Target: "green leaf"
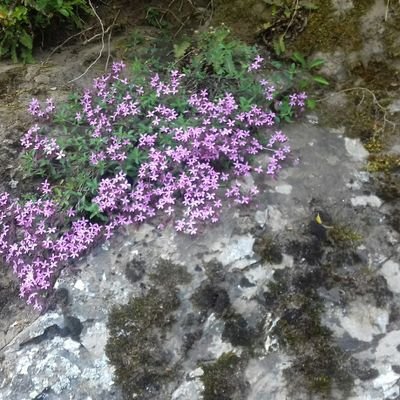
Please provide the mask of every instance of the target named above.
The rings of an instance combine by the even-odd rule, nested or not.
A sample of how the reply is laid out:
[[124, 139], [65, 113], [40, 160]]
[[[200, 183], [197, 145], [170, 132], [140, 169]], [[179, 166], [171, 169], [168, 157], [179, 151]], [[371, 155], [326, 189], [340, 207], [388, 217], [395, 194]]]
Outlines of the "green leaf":
[[275, 52], [278, 56], [283, 54], [284, 53], [286, 49], [284, 41], [284, 35], [281, 35], [278, 40], [274, 40], [273, 43], [274, 50]]
[[297, 52], [294, 52], [292, 56], [292, 59], [296, 62], [300, 64], [304, 69], [306, 65], [306, 61], [304, 57], [301, 53]]
[[95, 203], [90, 203], [86, 201], [83, 207], [83, 208], [85, 211], [90, 212], [90, 214], [89, 218], [91, 219], [94, 217], [95, 217], [100, 214], [101, 210], [100, 212], [99, 206]]
[[325, 61], [321, 59], [314, 59], [316, 60], [312, 60], [308, 65], [308, 69], [313, 69], [321, 67], [323, 64], [324, 66]]
[[315, 109], [316, 105], [316, 101], [313, 99], [307, 99], [306, 102], [306, 106], [311, 110]]
[[302, 1], [300, 4], [300, 6], [306, 9], [311, 10], [317, 10], [319, 7], [311, 1]]
[[128, 157], [129, 160], [135, 164], [140, 164], [140, 163], [142, 160], [143, 154], [139, 149], [138, 147], [135, 147], [130, 153]]
[[327, 86], [328, 84], [329, 86], [329, 82], [324, 78], [320, 76], [315, 76], [314, 75], [313, 80], [321, 85]]
[[17, 50], [17, 48], [14, 42], [11, 46], [11, 51], [10, 49], [11, 56], [11, 60], [14, 62], [12, 63], [17, 63], [18, 61]]
[[185, 54], [187, 49], [190, 47], [190, 42], [186, 41], [183, 41], [177, 44], [174, 44], [173, 49], [174, 47], [174, 55], [176, 60], [178, 60], [184, 57]]
[[232, 76], [232, 77], [236, 75], [236, 70], [233, 61], [232, 57], [232, 53], [227, 53], [225, 56], [224, 62], [225, 68], [228, 73], [228, 76]]
[[286, 49], [284, 41], [284, 35], [281, 35], [279, 38], [279, 45], [282, 52], [283, 54], [286, 50]]
[[31, 49], [32, 49], [32, 37], [24, 30], [22, 30], [20, 34], [19, 39], [20, 43], [22, 43], [26, 48]]
[[282, 63], [277, 61], [271, 61], [271, 64], [277, 69], [281, 69], [282, 67]]
[[59, 13], [68, 18], [70, 16], [70, 12], [66, 9], [62, 8], [58, 10]]

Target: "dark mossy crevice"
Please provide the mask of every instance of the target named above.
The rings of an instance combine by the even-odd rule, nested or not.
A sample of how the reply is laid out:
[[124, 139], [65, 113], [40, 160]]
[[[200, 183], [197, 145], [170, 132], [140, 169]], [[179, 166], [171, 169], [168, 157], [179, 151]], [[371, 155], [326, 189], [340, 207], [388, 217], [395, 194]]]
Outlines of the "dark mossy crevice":
[[368, 87], [372, 91], [381, 94], [387, 94], [391, 90], [396, 91], [400, 85], [400, 71], [391, 67], [389, 62], [385, 61], [372, 61], [365, 65], [364, 64], [360, 64], [354, 67], [351, 71], [351, 75], [355, 78], [362, 79], [362, 86]]
[[389, 224], [396, 232], [400, 233], [400, 206], [396, 206], [398, 207], [394, 208], [391, 215], [387, 217], [389, 221]]
[[370, 155], [367, 166], [367, 170], [373, 174], [373, 189], [378, 196], [387, 202], [396, 202], [400, 197], [400, 154], [394, 154], [380, 153]]
[[211, 260], [211, 261], [207, 263], [204, 265], [204, 269], [208, 278], [210, 282], [213, 282], [213, 284], [222, 284], [225, 280], [225, 271], [223, 265], [219, 262], [215, 260]]
[[175, 264], [168, 260], [162, 259], [158, 261], [156, 272], [150, 274], [150, 278], [155, 285], [160, 285], [165, 288], [172, 287], [179, 285], [189, 284], [192, 278], [186, 267], [182, 265]]
[[201, 378], [204, 385], [203, 398], [205, 400], [240, 400], [245, 398], [246, 390], [246, 386], [244, 382], [242, 374], [243, 366], [243, 360], [233, 353], [232, 352], [222, 354], [216, 361], [210, 364], [204, 364], [200, 367], [205, 371]]
[[226, 290], [220, 286], [215, 285], [205, 280], [192, 296], [191, 300], [194, 306], [205, 316], [212, 312], [216, 312], [216, 315], [221, 316], [230, 309], [231, 304], [230, 301], [229, 296]]
[[[190, 283], [191, 277], [184, 266], [175, 264], [167, 260], [161, 259], [157, 263], [154, 272], [149, 276], [153, 286], [145, 296], [131, 299], [128, 304], [114, 307], [109, 314], [108, 327], [110, 335], [106, 347], [106, 354], [115, 369], [116, 382], [121, 386], [126, 398], [131, 398], [135, 392], [140, 399], [153, 399], [163, 386], [175, 378], [178, 368], [173, 360], [173, 355], [163, 346], [167, 332], [175, 321], [175, 312], [181, 304], [177, 285]], [[140, 280], [139, 276], [147, 269], [144, 260], [134, 259], [126, 266], [126, 273], [129, 279], [134, 282]]]
[[[300, 268], [293, 275], [290, 269], [285, 269], [274, 275], [274, 280], [270, 282], [265, 296], [279, 318], [271, 333], [277, 338], [281, 346], [286, 349], [288, 353], [294, 357], [291, 367], [285, 371], [290, 388], [304, 387], [311, 393], [319, 393], [328, 397], [333, 387], [340, 388], [345, 395], [352, 386], [352, 377], [348, 369], [348, 357], [335, 343], [331, 331], [326, 327], [322, 325], [321, 318], [324, 311], [323, 301], [319, 296], [316, 288], [321, 286], [320, 279], [324, 280], [326, 273], [319, 274], [317, 269], [306, 274]], [[312, 280], [314, 274], [318, 275]]]
[[388, 17], [385, 23], [385, 30], [383, 36], [383, 40], [386, 52], [389, 57], [393, 59], [398, 59], [400, 56], [400, 43], [399, 38], [400, 16], [400, 3], [393, 1], [388, 1], [386, 5], [388, 7], [387, 12]]
[[400, 196], [400, 174], [392, 174], [388, 173], [382, 175], [379, 177], [375, 177], [374, 181], [375, 185], [375, 191], [377, 195], [383, 200], [387, 202], [394, 202], [399, 200]]
[[386, 280], [371, 269], [362, 266], [362, 261], [356, 250], [356, 246], [361, 242], [361, 236], [353, 226], [346, 225], [323, 210], [317, 210], [301, 239], [290, 240], [284, 245], [285, 251], [294, 256], [295, 267], [276, 270], [264, 294], [265, 303], [269, 310], [273, 310], [273, 317], [278, 319], [270, 333], [277, 338], [280, 344], [293, 358], [291, 367], [285, 371], [290, 389], [295, 390], [302, 387], [308, 390], [311, 396], [316, 392], [325, 399], [330, 399], [333, 390], [341, 392], [344, 399], [350, 393], [355, 376], [361, 379], [372, 379], [375, 372], [369, 368], [361, 366], [357, 369], [353, 366], [358, 362], [338, 346], [331, 330], [322, 323], [322, 318], [325, 312], [325, 304], [323, 294], [332, 291], [339, 294], [338, 302], [342, 305], [359, 298], [378, 307], [385, 307], [393, 300], [393, 295], [388, 288]]
[[262, 262], [267, 262], [273, 264], [280, 264], [283, 259], [282, 251], [280, 247], [279, 243], [273, 236], [269, 234], [264, 232], [256, 238], [255, 243], [254, 241], [253, 251], [260, 257]]
[[234, 346], [241, 346], [245, 347], [251, 352], [257, 345], [262, 336], [261, 334], [262, 332], [261, 328], [251, 326], [245, 318], [241, 315], [233, 311], [224, 317], [225, 326], [222, 335], [222, 339], [230, 342]]
[[135, 393], [142, 399], [151, 399], [160, 389], [162, 384], [173, 379], [175, 372], [175, 366], [172, 362], [172, 356], [163, 347], [163, 333], [174, 321], [173, 313], [179, 306], [180, 302], [176, 290], [161, 291], [152, 288], [146, 296], [132, 299], [125, 305], [114, 307], [109, 315], [108, 326], [110, 336], [106, 346], [106, 354], [115, 369], [116, 383], [120, 385], [128, 400]]
[[289, 254], [293, 256], [296, 263], [302, 263], [304, 262], [310, 265], [320, 265], [321, 261], [324, 251], [320, 240], [310, 237], [312, 238], [305, 238], [301, 240], [296, 239], [288, 242], [285, 246], [285, 251]]
[[[345, 297], [346, 291], [367, 295], [381, 303], [387, 299], [386, 292], [380, 282], [373, 281], [374, 274], [368, 278], [360, 273], [365, 278], [359, 286], [348, 270], [349, 264], [355, 268], [361, 261], [355, 249], [362, 237], [354, 227], [342, 223], [338, 218], [334, 218], [319, 205], [318, 201], [314, 201], [312, 205], [314, 209], [313, 217], [302, 233], [302, 239], [289, 239], [282, 247], [294, 257], [295, 267], [276, 270], [264, 294], [264, 300], [269, 310], [273, 310], [274, 317], [279, 319], [271, 332], [278, 340], [280, 344], [293, 358], [292, 366], [286, 371], [290, 388], [303, 387], [311, 393], [318, 393], [328, 399], [333, 388], [342, 391], [344, 397], [352, 387], [353, 378], [349, 366], [350, 356], [339, 348], [330, 329], [322, 324], [322, 317], [325, 311], [323, 299], [319, 293], [326, 291], [336, 290], [343, 294], [340, 302], [350, 300]], [[371, 284], [369, 293], [363, 285], [367, 282]]]
[[321, 211], [317, 211], [304, 231], [303, 238], [299, 239], [288, 240], [284, 247], [286, 252], [294, 257], [295, 263], [306, 264], [311, 266], [326, 265], [339, 267], [346, 264], [352, 265], [358, 261], [358, 257], [354, 249], [362, 242], [362, 237], [356, 228], [340, 222], [334, 221], [327, 212]]
[[134, 258], [127, 263], [125, 267], [125, 275], [128, 280], [132, 283], [135, 283], [139, 281], [144, 275], [146, 269], [145, 262], [136, 258]]
[[350, 275], [337, 275], [337, 284], [342, 289], [344, 294], [343, 298], [344, 302], [352, 301], [358, 297], [362, 297], [367, 302], [374, 305], [379, 308], [383, 308], [384, 307], [393, 300], [393, 294], [389, 289], [386, 279], [382, 275], [377, 275], [375, 271], [371, 271], [366, 267], [364, 267]]
[[309, 16], [307, 25], [304, 31], [291, 43], [290, 47], [306, 55], [310, 55], [318, 51], [328, 52], [341, 48], [347, 51], [357, 50], [361, 48], [363, 44], [363, 39], [361, 31], [361, 18], [369, 9], [374, 4], [374, 0], [360, 0], [353, 3], [354, 7], [349, 10], [341, 12], [336, 11], [332, 4], [331, 0], [319, 0], [317, 3], [318, 8], [312, 12]]
[[[191, 298], [191, 302], [196, 310], [199, 310], [201, 321], [204, 321], [213, 313], [224, 322], [224, 328], [222, 334], [222, 339], [228, 341], [234, 346], [241, 346], [246, 348], [246, 350], [251, 351], [258, 345], [262, 335], [262, 331], [261, 327], [251, 325], [245, 317], [235, 311], [231, 303], [229, 295], [222, 282], [215, 283], [211, 280], [205, 280], [194, 293]], [[212, 263], [207, 266], [217, 267], [218, 263]]]

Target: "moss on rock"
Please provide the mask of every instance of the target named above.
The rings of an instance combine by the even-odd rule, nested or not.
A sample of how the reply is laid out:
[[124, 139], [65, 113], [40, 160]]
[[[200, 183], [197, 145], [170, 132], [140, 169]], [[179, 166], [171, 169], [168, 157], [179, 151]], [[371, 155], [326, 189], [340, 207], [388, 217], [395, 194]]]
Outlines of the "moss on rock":
[[263, 262], [267, 262], [273, 264], [280, 264], [283, 258], [281, 249], [278, 243], [271, 235], [264, 233], [260, 237], [256, 238], [253, 248], [253, 250], [256, 254], [260, 256]]
[[360, 19], [370, 7], [374, 4], [374, 0], [361, 0], [354, 2], [354, 6], [352, 9], [345, 11], [339, 13], [333, 6], [331, 0], [320, 0], [316, 3], [317, 9], [309, 16], [306, 28], [290, 46], [308, 56], [317, 51], [329, 52], [339, 48], [349, 51], [360, 49], [363, 43], [362, 35], [360, 30], [361, 26]]
[[204, 385], [203, 400], [238, 400], [243, 398], [244, 390], [241, 377], [240, 358], [232, 352], [222, 354], [213, 364], [203, 364], [202, 366], [204, 373], [201, 378]]
[[[126, 305], [116, 306], [110, 312], [108, 321], [109, 337], [106, 347], [106, 354], [115, 369], [116, 382], [121, 386], [125, 398], [130, 399], [136, 394], [140, 399], [153, 399], [163, 385], [174, 378], [176, 367], [173, 361], [172, 354], [165, 350], [163, 345], [165, 334], [174, 321], [174, 312], [179, 307], [180, 302], [176, 285], [190, 282], [190, 275], [183, 266], [177, 265], [165, 260], [159, 260], [156, 270], [150, 277], [157, 287], [150, 289], [146, 296], [138, 298], [132, 298]], [[131, 265], [138, 268], [138, 261]]]
[[[281, 345], [294, 357], [291, 367], [285, 371], [291, 388], [296, 387], [305, 387], [311, 393], [319, 393], [328, 396], [334, 386], [340, 387], [343, 393], [348, 391], [352, 383], [352, 378], [347, 369], [346, 356], [334, 342], [332, 336], [332, 332], [326, 327], [322, 325], [321, 319], [324, 308], [323, 303], [318, 294], [316, 289], [324, 284], [327, 273], [318, 274], [319, 279], [310, 279], [309, 275], [299, 272], [292, 276], [289, 268], [274, 274], [274, 281], [270, 283], [266, 294], [273, 305], [279, 318], [271, 333], [277, 337]], [[288, 286], [284, 293], [275, 289], [283, 287]]]
[[135, 392], [140, 398], [146, 399], [154, 397], [163, 382], [171, 380], [174, 376], [174, 366], [171, 362], [171, 355], [162, 348], [162, 333], [173, 321], [173, 311], [177, 309], [180, 303], [176, 291], [167, 291], [161, 292], [153, 288], [145, 297], [132, 299], [125, 305], [114, 307], [109, 315], [108, 326], [110, 337], [106, 346], [106, 355], [115, 368], [116, 382], [121, 386], [126, 398], [131, 398]]

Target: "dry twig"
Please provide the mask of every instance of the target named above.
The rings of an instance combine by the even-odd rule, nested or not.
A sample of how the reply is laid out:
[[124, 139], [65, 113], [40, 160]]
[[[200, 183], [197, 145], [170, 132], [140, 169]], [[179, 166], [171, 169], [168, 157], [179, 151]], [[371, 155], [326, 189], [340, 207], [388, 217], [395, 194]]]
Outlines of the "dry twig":
[[288, 24], [283, 35], [284, 36], [286, 35], [290, 28], [293, 23], [295, 17], [299, 7], [299, 0], [295, 0], [295, 4], [293, 13], [292, 14], [291, 19]]
[[46, 64], [54, 53], [58, 51], [61, 48], [67, 43], [74, 38], [83, 34], [93, 29], [96, 26], [92, 26], [88, 28], [73, 35], [69, 37], [63, 42], [59, 45], [55, 47], [43, 63], [44, 64]]
[[93, 6], [91, 2], [91, 0], [88, 0], [90, 6], [98, 20], [101, 26], [102, 33], [101, 35], [101, 39], [102, 45], [99, 54], [95, 60], [90, 64], [82, 74], [75, 78], [69, 81], [68, 83], [71, 83], [83, 77], [98, 61], [102, 56], [103, 51], [105, 46], [104, 35], [105, 37], [105, 31], [103, 23], [101, 19]]
[[392, 126], [393, 131], [396, 127], [396, 123], [388, 119], [387, 116], [388, 111], [386, 107], [381, 104], [373, 91], [367, 88], [363, 87], [352, 87], [354, 88], [349, 88], [341, 90], [337, 92], [332, 93], [325, 97], [321, 99], [316, 100], [316, 102], [322, 102], [333, 96], [337, 94], [349, 92], [354, 91], [362, 91], [362, 97], [360, 102], [359, 105], [361, 105], [364, 100], [365, 96], [364, 97], [365, 93], [369, 94], [372, 98], [373, 102], [383, 114], [383, 125], [381, 129], [383, 132], [387, 123], [388, 124]]
[[108, 52], [104, 70], [107, 71], [111, 53], [111, 43], [112, 27], [114, 26], [117, 19], [120, 13], [120, 11], [119, 9], [112, 23], [107, 29], [107, 30], [109, 29], [110, 31], [108, 36], [107, 49]]

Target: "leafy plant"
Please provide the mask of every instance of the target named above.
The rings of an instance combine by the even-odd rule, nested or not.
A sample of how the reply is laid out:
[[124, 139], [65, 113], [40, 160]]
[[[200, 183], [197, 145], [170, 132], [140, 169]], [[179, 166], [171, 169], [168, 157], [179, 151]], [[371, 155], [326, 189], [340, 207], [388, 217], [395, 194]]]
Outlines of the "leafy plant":
[[[67, 104], [56, 106], [50, 98], [42, 103], [33, 98], [28, 109], [36, 121], [21, 139], [25, 176], [41, 180], [38, 191], [19, 199], [11, 199], [9, 194], [0, 194], [0, 254], [13, 269], [21, 282], [20, 295], [39, 310], [60, 269], [68, 262], [80, 256], [98, 241], [110, 238], [119, 227], [135, 223], [140, 224], [157, 215], [161, 226], [170, 221], [178, 232], [194, 235], [207, 223], [217, 223], [225, 200], [245, 206], [256, 196], [259, 188], [242, 186], [240, 180], [252, 173], [276, 177], [291, 152], [288, 139], [276, 126], [280, 120], [290, 121], [304, 108], [307, 96], [304, 92], [292, 91], [278, 85], [275, 74], [264, 70], [265, 60], [252, 48], [231, 38], [225, 29], [201, 36], [191, 58], [180, 61], [185, 72], [169, 67], [166, 73], [154, 62], [160, 72], [151, 72], [152, 63], [135, 60], [132, 66], [133, 78], [129, 76], [122, 61], [114, 63], [109, 73], [94, 80], [93, 86], [85, 90], [82, 96], [72, 95]], [[295, 81], [297, 69], [289, 72]], [[275, 102], [281, 105], [274, 110]], [[262, 74], [271, 79], [261, 79]], [[269, 156], [258, 157], [263, 152]]]
[[291, 0], [263, 0], [266, 4], [271, 6], [273, 15], [279, 14], [283, 14], [285, 18], [290, 18], [295, 11], [302, 8], [306, 10], [314, 10], [319, 8], [314, 2], [307, 0], [299, 0], [298, 2], [294, 2]]
[[[315, 69], [316, 71], [325, 64], [324, 60], [320, 59], [306, 59], [302, 54], [298, 52], [294, 52], [292, 55], [292, 60], [296, 62], [301, 68], [303, 72], [307, 72], [313, 74]], [[316, 75], [312, 75], [311, 78], [313, 81], [321, 85], [327, 86], [330, 83], [326, 79], [321, 76]]]
[[285, 53], [286, 49], [284, 38], [284, 35], [281, 35], [277, 38], [279, 39], [273, 39], [273, 48], [275, 53], [278, 57], [283, 55]]
[[32, 51], [34, 38], [36, 34], [49, 26], [52, 22], [61, 20], [65, 23], [69, 23], [75, 26], [80, 26], [82, 21], [79, 15], [80, 12], [87, 13], [91, 11], [87, 5], [86, 0], [4, 0], [0, 7], [0, 58], [9, 57], [15, 62], [21, 60], [24, 62], [32, 62]]
[[[274, 71], [271, 76], [271, 81], [273, 81], [277, 87], [280, 93], [284, 93], [288, 91], [295, 91], [300, 92], [305, 90], [309, 91], [317, 86], [326, 86], [330, 83], [323, 77], [314, 73], [324, 64], [324, 60], [320, 59], [308, 59], [298, 52], [294, 52], [291, 56], [291, 61], [287, 62], [287, 58], [280, 61], [271, 61], [270, 64], [273, 67]], [[289, 122], [292, 120], [293, 112], [289, 106], [290, 100], [290, 96], [281, 94], [280, 113], [280, 117]], [[308, 97], [305, 100], [305, 104], [310, 110], [316, 107], [316, 101]]]
[[147, 23], [151, 26], [161, 29], [167, 28], [168, 27], [168, 23], [164, 18], [164, 14], [162, 11], [155, 7], [148, 7], [147, 9], [146, 16], [145, 18]]
[[233, 38], [232, 37], [229, 29], [225, 27], [221, 27], [206, 32], [200, 35], [196, 44], [197, 52], [191, 59], [191, 66], [196, 69], [208, 72], [208, 74], [214, 74], [220, 77], [239, 79], [246, 70], [250, 60], [256, 55], [256, 49], [245, 44]]

